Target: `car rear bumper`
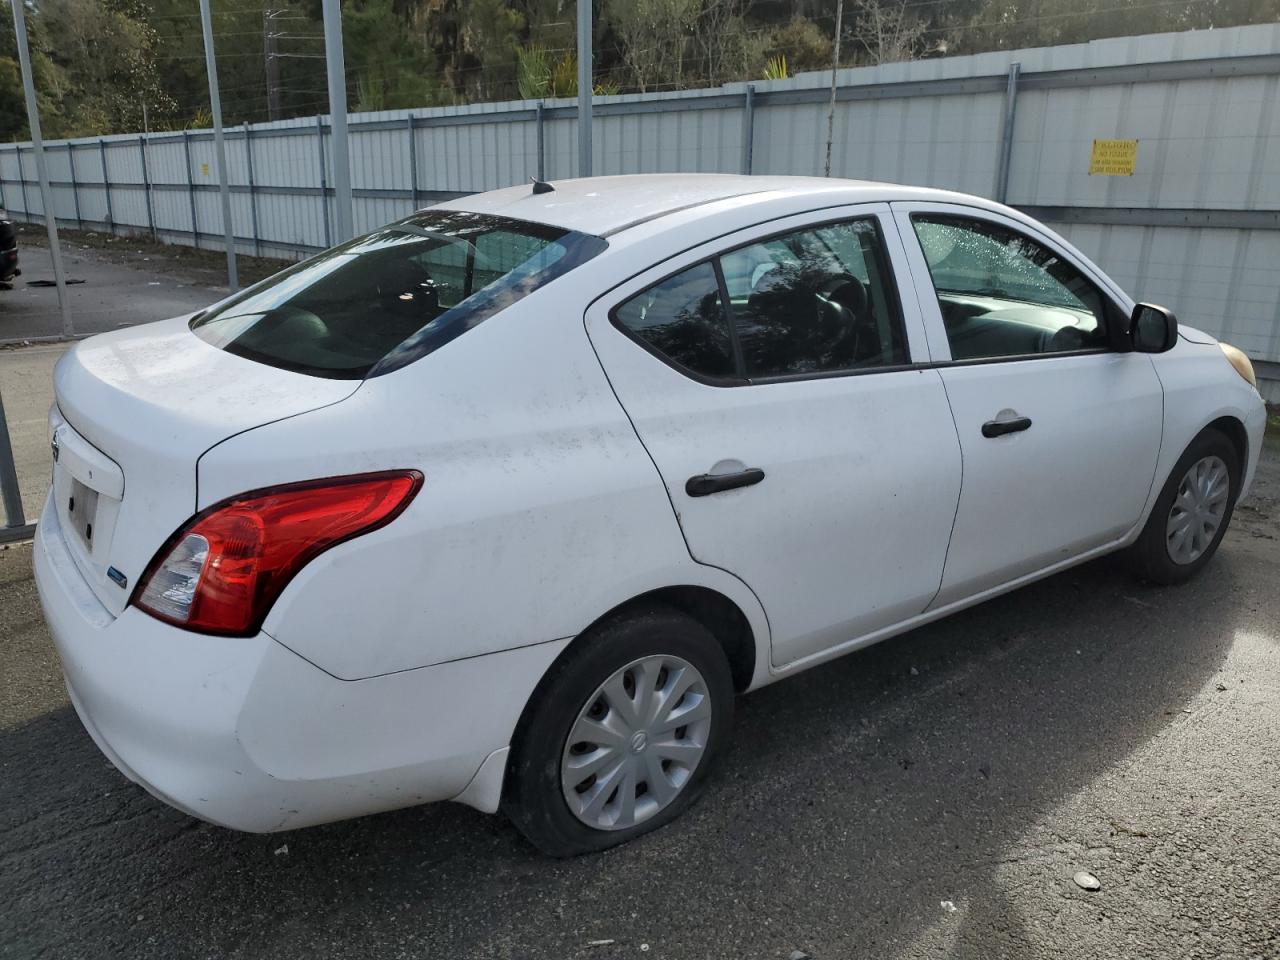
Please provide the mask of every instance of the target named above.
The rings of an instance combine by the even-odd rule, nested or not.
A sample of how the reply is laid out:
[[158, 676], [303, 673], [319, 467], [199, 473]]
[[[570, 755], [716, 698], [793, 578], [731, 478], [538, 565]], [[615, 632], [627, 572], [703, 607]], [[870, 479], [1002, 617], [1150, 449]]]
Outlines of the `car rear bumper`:
[[[496, 810], [503, 764], [484, 760], [505, 747], [530, 691], [563, 644], [551, 643], [360, 681], [336, 680], [263, 633], [251, 638], [210, 637], [173, 628], [131, 607], [115, 619], [93, 594], [65, 548], [55, 512], [47, 504], [36, 532], [35, 574], [45, 616], [62, 661], [70, 698], [90, 735], [115, 766], [162, 801], [201, 819], [239, 830], [268, 833], [432, 801], [459, 798], [482, 809]], [[488, 783], [472, 784], [483, 763]]]

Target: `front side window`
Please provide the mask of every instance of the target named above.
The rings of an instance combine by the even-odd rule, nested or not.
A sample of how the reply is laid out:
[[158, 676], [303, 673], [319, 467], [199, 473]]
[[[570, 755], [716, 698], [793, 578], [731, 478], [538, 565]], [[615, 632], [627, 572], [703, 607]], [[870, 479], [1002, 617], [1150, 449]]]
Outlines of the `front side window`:
[[1055, 252], [1015, 230], [993, 222], [947, 215], [913, 214], [912, 223], [929, 268], [941, 309], [952, 356], [955, 361], [1071, 352], [1108, 348], [1108, 303], [1092, 283]]
[[356, 379], [392, 371], [444, 345], [502, 309], [599, 253], [607, 245], [603, 239], [554, 227], [493, 216], [456, 211], [425, 211], [325, 252], [276, 275], [193, 320], [192, 332], [219, 348], [282, 369], [331, 378]]
[[900, 366], [909, 362], [901, 316], [877, 222], [869, 217], [796, 231], [744, 245], [666, 279], [622, 304], [614, 313], [615, 321], [652, 351], [698, 376], [743, 382]]

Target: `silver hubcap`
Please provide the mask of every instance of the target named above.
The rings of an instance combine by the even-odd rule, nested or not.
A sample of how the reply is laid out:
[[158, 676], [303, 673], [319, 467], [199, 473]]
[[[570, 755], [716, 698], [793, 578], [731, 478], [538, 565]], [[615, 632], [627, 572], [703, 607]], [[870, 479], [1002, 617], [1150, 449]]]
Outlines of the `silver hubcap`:
[[1181, 480], [1167, 522], [1166, 533], [1169, 556], [1177, 564], [1188, 564], [1197, 560], [1208, 549], [1219, 529], [1226, 509], [1230, 486], [1229, 470], [1223, 460], [1216, 456], [1208, 456], [1194, 463]]
[[604, 682], [587, 701], [570, 730], [561, 759], [561, 780], [564, 797], [575, 816], [590, 827], [605, 830], [625, 829], [651, 818], [671, 803], [687, 785], [703, 755], [710, 734], [712, 710], [705, 680], [689, 662], [674, 656], [648, 656], [622, 667]]

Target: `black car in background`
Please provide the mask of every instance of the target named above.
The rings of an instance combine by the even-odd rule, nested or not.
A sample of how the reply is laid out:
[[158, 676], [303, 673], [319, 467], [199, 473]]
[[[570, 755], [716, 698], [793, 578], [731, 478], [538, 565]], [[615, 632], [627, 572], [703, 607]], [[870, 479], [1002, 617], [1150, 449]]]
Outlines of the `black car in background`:
[[12, 221], [4, 218], [0, 212], [0, 282], [6, 282], [10, 281], [21, 273], [18, 264], [18, 253], [15, 227]]

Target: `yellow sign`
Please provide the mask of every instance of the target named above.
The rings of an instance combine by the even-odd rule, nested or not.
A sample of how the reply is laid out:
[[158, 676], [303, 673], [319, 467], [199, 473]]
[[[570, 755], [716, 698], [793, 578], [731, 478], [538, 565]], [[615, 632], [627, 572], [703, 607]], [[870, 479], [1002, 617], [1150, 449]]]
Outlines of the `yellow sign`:
[[208, 163], [201, 163], [201, 173], [203, 177], [208, 177], [209, 173], [209, 167]]
[[1138, 140], [1093, 139], [1089, 168], [1089, 175], [1120, 176], [1133, 176], [1135, 169]]

